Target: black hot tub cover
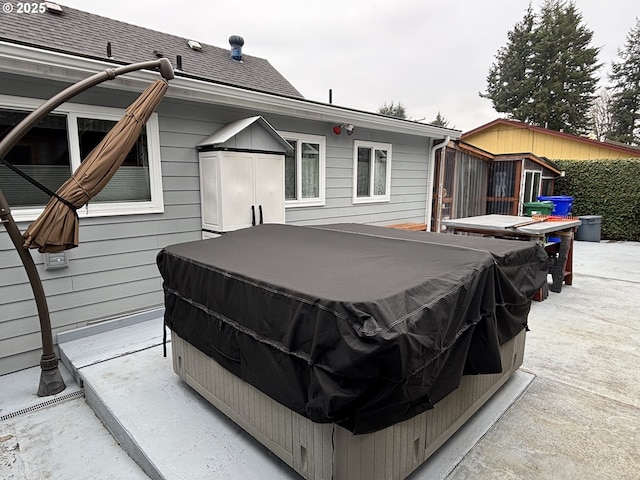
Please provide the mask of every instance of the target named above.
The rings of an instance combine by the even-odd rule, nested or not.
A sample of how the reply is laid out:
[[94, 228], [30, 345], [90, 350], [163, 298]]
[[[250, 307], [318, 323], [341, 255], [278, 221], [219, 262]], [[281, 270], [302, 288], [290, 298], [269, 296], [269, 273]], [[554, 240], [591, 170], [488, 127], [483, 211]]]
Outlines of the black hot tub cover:
[[425, 411], [457, 387], [462, 374], [497, 373], [501, 371], [499, 346], [525, 328], [532, 296], [547, 279], [547, 255], [534, 243], [405, 231], [353, 224], [304, 227], [268, 224], [225, 234], [218, 238], [168, 246], [158, 254], [157, 263], [164, 281], [166, 326], [227, 369], [287, 407], [318, 423], [334, 422], [358, 434], [381, 429]]

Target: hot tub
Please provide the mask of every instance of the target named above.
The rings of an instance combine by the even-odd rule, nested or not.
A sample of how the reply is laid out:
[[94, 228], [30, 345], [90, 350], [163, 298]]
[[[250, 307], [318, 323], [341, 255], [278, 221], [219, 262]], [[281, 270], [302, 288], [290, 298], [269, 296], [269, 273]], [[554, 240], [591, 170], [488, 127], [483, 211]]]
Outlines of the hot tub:
[[345, 224], [316, 227], [264, 225], [229, 233], [218, 238], [169, 246], [157, 255], [165, 293], [165, 324], [171, 329], [174, 370], [185, 381], [307, 479], [405, 478], [443, 443], [497, 390], [522, 363], [526, 325], [531, 298], [546, 279], [547, 255], [533, 243], [385, 229], [363, 225]]

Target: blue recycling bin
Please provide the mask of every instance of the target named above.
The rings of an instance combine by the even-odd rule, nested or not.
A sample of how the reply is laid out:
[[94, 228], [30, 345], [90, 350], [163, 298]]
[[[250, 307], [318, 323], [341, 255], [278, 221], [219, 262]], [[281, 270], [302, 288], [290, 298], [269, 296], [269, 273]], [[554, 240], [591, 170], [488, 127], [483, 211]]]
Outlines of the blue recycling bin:
[[539, 196], [536, 198], [540, 201], [550, 201], [554, 203], [554, 208], [551, 215], [562, 216], [568, 216], [571, 211], [574, 202], [574, 198], [570, 196]]

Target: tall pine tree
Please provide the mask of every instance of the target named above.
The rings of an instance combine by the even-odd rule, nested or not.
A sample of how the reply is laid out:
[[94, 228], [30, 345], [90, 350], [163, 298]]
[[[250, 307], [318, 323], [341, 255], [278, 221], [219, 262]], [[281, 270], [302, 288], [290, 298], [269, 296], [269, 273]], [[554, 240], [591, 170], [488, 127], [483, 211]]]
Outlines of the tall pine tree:
[[522, 21], [516, 24], [513, 31], [509, 32], [509, 43], [499, 51], [487, 77], [487, 92], [481, 95], [492, 100], [495, 109], [521, 121], [555, 130], [576, 134], [585, 133], [589, 124], [589, 110], [594, 100], [598, 80], [596, 73], [600, 66], [597, 61], [599, 49], [589, 46], [594, 34], [582, 24], [582, 16], [573, 3], [559, 0], [546, 0], [542, 6], [539, 15], [535, 15], [529, 7]]
[[407, 119], [407, 115], [405, 107], [399, 101], [396, 105], [392, 100], [390, 104], [385, 103], [378, 109], [378, 113], [385, 115], [403, 119]]
[[610, 134], [610, 139], [630, 144], [640, 144], [640, 20], [636, 19], [636, 23], [627, 36], [625, 47], [618, 52], [620, 62], [612, 62], [612, 72], [609, 77], [611, 82], [611, 101], [610, 105], [613, 122], [613, 130]]
[[497, 112], [505, 112], [514, 118], [526, 121], [527, 117], [526, 109], [527, 104], [533, 93], [533, 86], [530, 71], [531, 59], [533, 55], [533, 33], [535, 17], [530, 4], [527, 11], [521, 22], [516, 23], [513, 30], [508, 33], [508, 44], [499, 49], [496, 55], [496, 62], [491, 66], [487, 79], [487, 92], [479, 94], [482, 97], [491, 99]]

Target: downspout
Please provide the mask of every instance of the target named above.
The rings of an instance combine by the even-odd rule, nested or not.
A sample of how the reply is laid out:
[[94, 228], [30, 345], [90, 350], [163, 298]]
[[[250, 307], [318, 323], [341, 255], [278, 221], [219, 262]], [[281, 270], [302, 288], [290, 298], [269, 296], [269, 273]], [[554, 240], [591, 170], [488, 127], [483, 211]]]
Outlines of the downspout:
[[526, 165], [526, 161], [523, 157], [521, 161], [520, 178], [520, 187], [517, 202], [517, 211], [516, 215], [520, 216], [523, 214], [524, 194], [526, 187], [526, 175], [525, 171]]
[[[432, 205], [435, 168], [435, 151], [446, 146], [450, 142], [450, 137], [448, 134], [442, 142], [433, 146], [432, 147], [429, 153], [429, 160], [431, 167], [430, 177], [427, 183], [427, 195], [425, 213], [425, 223], [427, 231], [431, 231], [431, 218], [433, 213]], [[444, 163], [444, 157], [441, 162], [441, 173]], [[439, 196], [435, 197], [439, 199]], [[440, 191], [438, 193], [440, 196]]]

